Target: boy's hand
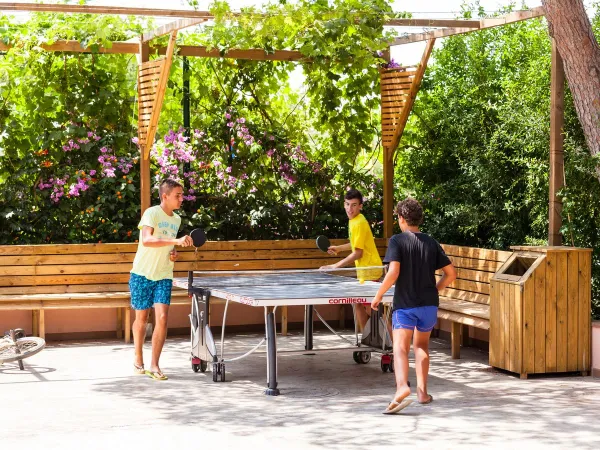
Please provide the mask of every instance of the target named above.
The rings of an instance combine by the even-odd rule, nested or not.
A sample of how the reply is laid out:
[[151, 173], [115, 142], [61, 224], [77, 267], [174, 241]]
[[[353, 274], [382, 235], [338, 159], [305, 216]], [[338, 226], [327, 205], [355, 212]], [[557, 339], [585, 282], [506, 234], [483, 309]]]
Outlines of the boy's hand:
[[175, 262], [177, 260], [178, 256], [178, 252], [174, 249], [170, 252], [170, 261]]
[[334, 265], [325, 265], [323, 266], [322, 266], [318, 269], [321, 270], [335, 269], [338, 268]]
[[330, 246], [327, 251], [328, 254], [335, 256], [337, 256], [337, 255], [339, 251], [337, 246]]
[[193, 245], [193, 241], [191, 237], [188, 235], [187, 235], [177, 239], [177, 245], [184, 247], [192, 246]]
[[371, 303], [371, 309], [376, 310], [378, 309], [378, 307], [382, 300], [382, 298], [379, 298], [375, 297]]

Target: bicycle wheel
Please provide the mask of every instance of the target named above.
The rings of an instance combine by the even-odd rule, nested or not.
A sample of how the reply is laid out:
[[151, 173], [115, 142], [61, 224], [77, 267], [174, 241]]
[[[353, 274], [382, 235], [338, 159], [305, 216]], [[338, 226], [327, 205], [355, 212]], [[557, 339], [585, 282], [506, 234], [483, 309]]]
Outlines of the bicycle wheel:
[[[44, 339], [37, 337], [24, 337], [17, 340], [16, 345], [10, 345], [0, 349], [0, 364], [10, 362], [17, 361], [34, 355], [41, 351], [45, 346], [46, 344]], [[20, 354], [17, 353], [17, 347], [18, 347]]]

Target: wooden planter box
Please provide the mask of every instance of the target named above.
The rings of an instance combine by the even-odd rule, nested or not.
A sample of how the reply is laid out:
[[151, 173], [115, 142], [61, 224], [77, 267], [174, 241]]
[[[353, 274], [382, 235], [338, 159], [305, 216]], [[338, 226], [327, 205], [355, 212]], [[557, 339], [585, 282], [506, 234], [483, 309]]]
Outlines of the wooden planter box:
[[520, 374], [523, 379], [529, 374], [568, 372], [581, 372], [587, 375], [591, 369], [591, 249], [564, 247], [511, 247], [515, 252], [502, 266], [491, 279], [490, 316], [490, 365]]

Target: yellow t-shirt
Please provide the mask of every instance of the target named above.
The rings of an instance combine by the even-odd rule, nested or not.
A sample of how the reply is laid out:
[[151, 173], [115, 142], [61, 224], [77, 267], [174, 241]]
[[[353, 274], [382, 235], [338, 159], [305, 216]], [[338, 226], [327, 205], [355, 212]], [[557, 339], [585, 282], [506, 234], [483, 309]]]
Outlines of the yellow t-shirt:
[[[357, 248], [363, 249], [363, 254], [361, 258], [355, 261], [356, 268], [374, 266], [382, 266], [382, 261], [377, 250], [372, 232], [368, 223], [364, 215], [360, 214], [349, 221], [349, 239], [353, 251]], [[372, 270], [357, 270], [357, 276], [360, 282], [378, 280], [383, 274], [383, 269], [374, 269]]]
[[145, 277], [150, 280], [155, 281], [173, 278], [174, 262], [170, 261], [170, 253], [174, 246], [154, 247], [147, 247], [142, 244], [142, 230], [143, 226], [148, 226], [153, 228], [153, 236], [162, 239], [176, 238], [181, 222], [181, 217], [174, 213], [172, 217], [166, 214], [160, 205], [149, 208], [145, 211], [138, 225], [140, 232], [138, 248], [135, 256], [131, 273]]

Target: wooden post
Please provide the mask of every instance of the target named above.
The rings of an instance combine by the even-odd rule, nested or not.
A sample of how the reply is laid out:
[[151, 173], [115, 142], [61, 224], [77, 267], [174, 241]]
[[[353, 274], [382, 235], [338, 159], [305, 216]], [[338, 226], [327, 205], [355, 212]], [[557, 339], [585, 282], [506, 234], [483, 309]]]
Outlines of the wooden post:
[[127, 307], [125, 310], [124, 327], [124, 331], [125, 343], [128, 344], [131, 342], [131, 308]]
[[288, 332], [288, 307], [286, 306], [282, 306], [281, 309], [281, 332], [282, 336], [287, 336]]
[[561, 215], [563, 207], [561, 199], [557, 196], [557, 192], [564, 187], [564, 161], [563, 138], [564, 110], [564, 92], [565, 76], [563, 62], [557, 48], [555, 40], [552, 39], [551, 96], [550, 129], [550, 168], [549, 191], [549, 220], [548, 245], [553, 246], [558, 246], [562, 245], [562, 236], [559, 231], [562, 225], [562, 217]]
[[39, 310], [32, 310], [32, 332], [33, 336], [38, 336], [39, 338]]
[[[146, 157], [144, 150], [140, 147], [140, 183], [141, 209], [140, 216], [151, 206], [151, 194], [150, 171], [150, 162], [149, 157]], [[148, 43], [140, 42], [138, 60], [138, 64], [149, 61], [149, 53], [150, 49]]]
[[116, 328], [116, 338], [120, 340], [123, 336], [123, 309], [125, 308], [118, 307], [116, 310], [117, 315]]
[[43, 309], [39, 310], [38, 323], [39, 338], [45, 339], [45, 312]]
[[390, 147], [384, 147], [383, 164], [383, 226], [384, 238], [391, 238], [393, 234], [394, 224], [394, 217], [393, 213], [394, 207], [393, 185], [394, 171], [393, 157], [394, 149]]
[[461, 334], [462, 325], [457, 322], [452, 322], [451, 335], [451, 351], [452, 359], [460, 359]]

